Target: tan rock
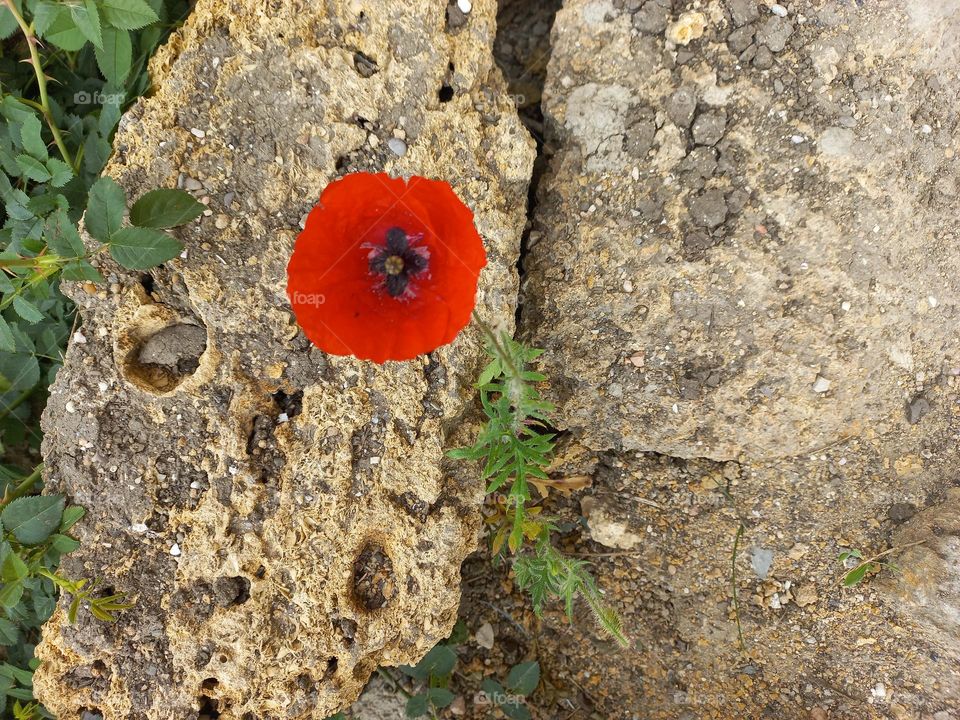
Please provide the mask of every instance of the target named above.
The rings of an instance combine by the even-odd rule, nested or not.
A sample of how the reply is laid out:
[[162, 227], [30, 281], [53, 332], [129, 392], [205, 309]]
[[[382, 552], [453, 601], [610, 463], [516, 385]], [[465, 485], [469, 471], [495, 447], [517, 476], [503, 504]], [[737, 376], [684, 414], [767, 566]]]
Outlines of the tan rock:
[[[376, 666], [412, 663], [451, 630], [457, 613], [461, 560], [476, 547], [483, 490], [469, 467], [444, 463], [444, 449], [465, 440], [470, 423], [449, 423], [469, 409], [482, 352], [476, 329], [423, 360], [377, 366], [313, 350], [293, 324], [285, 294], [285, 268], [301, 218], [336, 174], [362, 168], [446, 179], [473, 210], [491, 260], [481, 277], [478, 311], [509, 328], [517, 292], [515, 269], [533, 151], [491, 58], [496, 2], [475, 1], [467, 26], [455, 35], [446, 32], [446, 0], [408, 2], [200, 0], [185, 25], [152, 62], [156, 91], [122, 118], [109, 171], [131, 195], [201, 176], [211, 211], [229, 215], [233, 222], [200, 222], [177, 231], [189, 253], [150, 273], [149, 279], [118, 270], [117, 294], [89, 295], [67, 286], [80, 307], [88, 342], [71, 347], [44, 417], [48, 483], [90, 513], [77, 529], [83, 545], [62, 567], [72, 577], [96, 577], [137, 604], [115, 623], [66, 623], [64, 603], [44, 629], [35, 694], [59, 720], [78, 720], [86, 710], [110, 720], [189, 718], [201, 712], [225, 718], [325, 718], [353, 701]], [[199, 328], [201, 343], [164, 343], [170, 364], [143, 363], [139, 349], [160, 331], [195, 336]], [[402, 124], [409, 150], [399, 159], [384, 143], [371, 148], [361, 122], [390, 135]], [[448, 103], [437, 96], [445, 85], [454, 89]]]

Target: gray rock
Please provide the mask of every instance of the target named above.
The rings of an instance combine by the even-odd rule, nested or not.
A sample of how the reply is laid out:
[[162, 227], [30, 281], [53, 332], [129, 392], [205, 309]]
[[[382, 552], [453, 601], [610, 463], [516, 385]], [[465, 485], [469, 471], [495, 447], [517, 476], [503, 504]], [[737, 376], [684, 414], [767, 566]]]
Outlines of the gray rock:
[[725, 131], [727, 118], [725, 112], [721, 111], [712, 111], [702, 113], [697, 117], [693, 124], [692, 131], [693, 139], [698, 145], [713, 146], [722, 138]]
[[668, 9], [661, 6], [656, 2], [651, 1], [646, 3], [638, 11], [634, 13], [632, 22], [635, 27], [642, 32], [649, 34], [658, 34], [662, 33], [666, 30], [670, 13]]
[[757, 42], [762, 44], [769, 48], [773, 53], [778, 53], [784, 50], [788, 41], [794, 30], [793, 23], [778, 16], [774, 15], [767, 20], [758, 31], [756, 36]]
[[730, 12], [735, 27], [740, 27], [757, 20], [760, 16], [757, 0], [729, 0], [727, 5]]
[[753, 41], [755, 30], [750, 26], [746, 26], [737, 29], [730, 34], [727, 39], [728, 46], [732, 52], [738, 54], [743, 52]]
[[697, 105], [697, 100], [696, 91], [692, 86], [686, 85], [682, 85], [673, 92], [669, 97], [666, 103], [666, 108], [668, 116], [676, 125], [682, 128], [689, 128], [693, 119]]
[[712, 229], [722, 224], [726, 219], [728, 212], [723, 192], [717, 189], [710, 189], [692, 198], [687, 204], [691, 219], [696, 225]]

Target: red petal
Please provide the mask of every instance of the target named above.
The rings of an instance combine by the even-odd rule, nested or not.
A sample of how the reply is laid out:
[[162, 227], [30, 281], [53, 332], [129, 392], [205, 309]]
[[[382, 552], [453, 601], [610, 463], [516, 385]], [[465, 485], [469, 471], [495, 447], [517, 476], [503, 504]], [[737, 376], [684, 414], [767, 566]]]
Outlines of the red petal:
[[[298, 322], [310, 340], [326, 352], [382, 362], [389, 360], [407, 360], [451, 342], [471, 318], [479, 273], [486, 261], [482, 240], [474, 227], [471, 212], [444, 182], [413, 176], [408, 182], [381, 174], [354, 173], [328, 185], [298, 238], [288, 268], [288, 295]], [[387, 229], [398, 226], [411, 235], [421, 234], [430, 254], [429, 274], [415, 277], [413, 298], [394, 298], [377, 288], [377, 279], [369, 274], [369, 245], [381, 245]]]

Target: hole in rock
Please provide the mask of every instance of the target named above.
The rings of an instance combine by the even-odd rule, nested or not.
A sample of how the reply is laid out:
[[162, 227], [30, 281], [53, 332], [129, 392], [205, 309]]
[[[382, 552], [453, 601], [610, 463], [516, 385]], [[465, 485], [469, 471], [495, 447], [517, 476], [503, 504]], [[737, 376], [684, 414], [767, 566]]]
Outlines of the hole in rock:
[[206, 694], [213, 692], [217, 687], [219, 685], [219, 681], [215, 678], [207, 678], [202, 681], [201, 686], [201, 691]]
[[85, 708], [80, 710], [80, 720], [103, 720], [103, 714], [99, 709], [95, 708]]
[[324, 673], [322, 677], [322, 681], [326, 681], [333, 677], [336, 673], [338, 668], [338, 657], [331, 656], [327, 661], [326, 668]]
[[365, 546], [358, 556], [354, 564], [353, 585], [354, 596], [359, 605], [367, 611], [373, 611], [382, 608], [394, 595], [396, 591], [396, 586], [392, 561], [380, 545], [370, 543]]
[[438, 93], [438, 97], [440, 102], [444, 103], [448, 102], [452, 100], [454, 96], [454, 89], [449, 85], [445, 84], [441, 86], [441, 87]]
[[215, 699], [204, 696], [200, 697], [200, 707], [198, 716], [198, 720], [212, 720], [220, 717], [219, 704]]
[[224, 607], [239, 605], [247, 601], [250, 597], [250, 582], [247, 578], [240, 576], [233, 577], [222, 577], [217, 579], [214, 583], [214, 597], [215, 601], [219, 606]]
[[361, 77], [368, 78], [375, 74], [379, 71], [378, 63], [373, 59], [361, 52], [358, 51], [354, 53], [354, 66], [357, 72]]
[[153, 276], [148, 273], [144, 273], [140, 275], [139, 281], [142, 287], [147, 295], [152, 295], [155, 288], [155, 284]]
[[139, 386], [159, 392], [168, 392], [174, 389], [187, 377], [193, 374], [199, 366], [200, 359], [207, 347], [207, 336], [205, 328], [195, 325], [183, 323], [167, 327], [144, 340], [129, 353], [125, 365], [125, 373], [129, 379]]
[[303, 396], [303, 391], [299, 390], [292, 393], [288, 394], [281, 390], [273, 394], [273, 398], [281, 413], [285, 414], [289, 420], [295, 417], [302, 412]]

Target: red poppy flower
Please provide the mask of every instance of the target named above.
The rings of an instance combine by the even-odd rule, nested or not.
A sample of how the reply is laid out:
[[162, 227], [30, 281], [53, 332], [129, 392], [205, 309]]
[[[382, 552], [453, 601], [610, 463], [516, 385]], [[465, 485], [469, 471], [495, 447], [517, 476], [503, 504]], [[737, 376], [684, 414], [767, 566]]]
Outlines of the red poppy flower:
[[478, 276], [486, 261], [483, 243], [473, 224], [473, 215], [445, 182], [414, 176], [406, 180], [382, 174], [354, 173], [328, 184], [309, 216], [304, 230], [298, 237], [288, 267], [287, 291], [296, 319], [308, 338], [324, 352], [376, 361], [408, 360], [451, 342], [468, 322], [474, 305]]

